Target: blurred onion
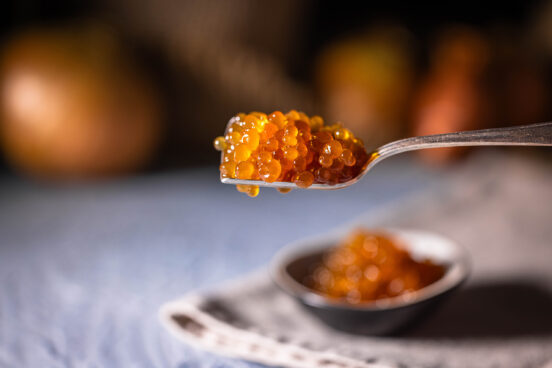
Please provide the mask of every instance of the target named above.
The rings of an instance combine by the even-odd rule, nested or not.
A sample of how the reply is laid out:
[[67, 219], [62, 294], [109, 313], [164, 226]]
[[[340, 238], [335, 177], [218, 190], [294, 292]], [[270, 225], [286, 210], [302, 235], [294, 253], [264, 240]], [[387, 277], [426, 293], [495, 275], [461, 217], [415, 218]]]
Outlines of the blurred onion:
[[142, 166], [150, 160], [158, 142], [161, 130], [160, 110], [157, 97], [148, 81], [124, 52], [121, 43], [112, 32], [102, 27], [88, 26], [79, 28], [42, 29], [26, 33], [12, 40], [4, 50], [1, 68], [1, 142], [7, 159], [14, 167], [33, 175], [52, 178], [81, 178], [103, 176], [129, 172]]

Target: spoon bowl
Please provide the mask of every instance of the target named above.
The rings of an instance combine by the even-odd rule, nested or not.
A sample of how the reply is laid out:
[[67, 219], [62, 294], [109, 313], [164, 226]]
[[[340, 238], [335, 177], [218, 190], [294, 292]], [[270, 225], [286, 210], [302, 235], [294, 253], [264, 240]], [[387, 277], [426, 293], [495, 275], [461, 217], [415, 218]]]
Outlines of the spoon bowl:
[[314, 315], [329, 325], [337, 329], [353, 333], [369, 335], [387, 335], [418, 322], [465, 281], [469, 272], [468, 256], [464, 249], [452, 241], [439, 235], [423, 231], [411, 230], [385, 229], [385, 233], [398, 241], [416, 259], [427, 259], [446, 267], [444, 277], [421, 289], [394, 297], [356, 304], [327, 298], [304, 285], [303, 280], [321, 261], [323, 257], [346, 233], [342, 231], [300, 241], [286, 246], [274, 257], [270, 267], [272, 278], [277, 285]]

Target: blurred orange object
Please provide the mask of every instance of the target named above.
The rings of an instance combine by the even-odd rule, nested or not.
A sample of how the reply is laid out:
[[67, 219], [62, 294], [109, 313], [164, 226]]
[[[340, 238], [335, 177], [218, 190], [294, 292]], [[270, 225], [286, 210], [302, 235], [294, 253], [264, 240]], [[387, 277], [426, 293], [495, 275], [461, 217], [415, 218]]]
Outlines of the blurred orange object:
[[96, 25], [76, 28], [43, 29], [29, 32], [13, 39], [4, 50], [1, 67], [1, 142], [7, 159], [14, 167], [32, 175], [51, 178], [83, 178], [118, 174], [135, 170], [148, 162], [157, 145], [161, 130], [159, 101], [151, 86], [123, 51], [121, 41], [108, 29]]
[[330, 47], [322, 53], [318, 61], [317, 80], [329, 121], [342, 121], [361, 138], [363, 139], [368, 147], [375, 147], [402, 136], [407, 105], [411, 95], [413, 83], [413, 61], [410, 48], [410, 34], [403, 28], [396, 26], [381, 26], [373, 29], [364, 35], [345, 40]]
[[[483, 87], [482, 78], [489, 63], [490, 55], [489, 47], [485, 38], [474, 30], [462, 27], [456, 27], [445, 31], [436, 47], [433, 55], [430, 73], [420, 87], [414, 100], [413, 119], [414, 126], [413, 135], [426, 135], [475, 129], [480, 127], [490, 120], [490, 99]], [[428, 162], [440, 164], [458, 157], [464, 150], [457, 148], [445, 148], [420, 151], [421, 156]]]

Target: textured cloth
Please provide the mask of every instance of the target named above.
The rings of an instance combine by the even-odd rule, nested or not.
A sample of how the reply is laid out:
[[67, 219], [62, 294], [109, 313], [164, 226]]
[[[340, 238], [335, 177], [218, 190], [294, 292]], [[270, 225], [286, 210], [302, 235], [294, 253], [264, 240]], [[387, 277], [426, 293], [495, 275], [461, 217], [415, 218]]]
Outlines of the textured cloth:
[[326, 326], [273, 285], [267, 273], [262, 271], [207, 292], [193, 294], [162, 306], [160, 317], [164, 325], [178, 338], [216, 353], [272, 365], [299, 368], [316, 366], [350, 368], [406, 367], [544, 367], [552, 364], [552, 168], [548, 163], [516, 158], [502, 159], [493, 156], [481, 157], [467, 168], [454, 174], [450, 184], [383, 211], [366, 214], [355, 221], [353, 226], [377, 227], [386, 226], [425, 229], [445, 235], [467, 248], [473, 259], [473, 270], [470, 280], [425, 322], [399, 337], [365, 337], [338, 332]]
[[[233, 186], [220, 184], [217, 167], [77, 185], [40, 184], [13, 177], [0, 178], [0, 367], [117, 367], [173, 367], [186, 368], [213, 367], [250, 368], [258, 365], [203, 352], [174, 339], [160, 326], [157, 315], [160, 304], [193, 290], [210, 287], [262, 267], [287, 242], [324, 231], [330, 227], [393, 201], [400, 201], [419, 191], [442, 186], [446, 172], [424, 168], [404, 155], [377, 166], [373, 174], [349, 189], [329, 192], [313, 191], [296, 191], [283, 195], [274, 190], [263, 190], [254, 200], [238, 192]], [[328, 208], [333, 212], [324, 216], [305, 216], [305, 210], [319, 214]]]

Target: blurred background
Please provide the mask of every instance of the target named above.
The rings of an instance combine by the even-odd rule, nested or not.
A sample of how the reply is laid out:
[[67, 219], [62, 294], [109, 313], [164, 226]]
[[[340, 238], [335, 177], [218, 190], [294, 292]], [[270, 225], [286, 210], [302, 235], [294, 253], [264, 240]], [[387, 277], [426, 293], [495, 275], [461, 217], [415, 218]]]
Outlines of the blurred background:
[[[228, 119], [239, 112], [295, 109], [324, 117], [327, 123], [341, 121], [371, 148], [407, 136], [552, 121], [552, 0], [404, 2], [399, 1], [113, 0], [0, 0], [0, 367], [247, 367], [182, 345], [163, 330], [157, 318], [159, 306], [190, 291], [209, 287], [265, 267], [282, 245], [345, 224], [362, 215], [368, 224], [414, 227], [441, 233], [467, 247], [473, 258], [473, 281], [427, 328], [430, 337], [504, 337], [502, 347], [514, 356], [527, 345], [527, 356], [549, 359], [552, 338], [551, 215], [552, 150], [545, 148], [484, 148], [469, 150], [430, 150], [397, 156], [378, 166], [367, 178], [343, 191], [293, 191], [286, 195], [267, 189], [253, 200], [218, 180], [219, 153], [213, 147], [213, 138], [222, 134]], [[478, 345], [449, 340], [442, 353], [457, 347], [494, 357]], [[543, 357], [535, 353], [525, 336], [539, 336]], [[419, 340], [424, 352], [430, 348], [426, 340]], [[384, 216], [392, 205], [398, 211]]]
[[[406, 136], [538, 122], [551, 119], [552, 1], [481, 2], [467, 1], [408, 4], [393, 0], [381, 2], [324, 2], [283, 0], [271, 3], [248, 0], [225, 1], [129, 0], [104, 1], [4, 1], [0, 15], [1, 67], [0, 172], [5, 176], [15, 173], [34, 178], [52, 180], [81, 180], [177, 169], [217, 163], [219, 156], [212, 148], [212, 138], [221, 134], [227, 120], [237, 112], [297, 109], [324, 116], [328, 122], [342, 121], [371, 147]], [[422, 160], [439, 165], [463, 157], [463, 151], [433, 150], [421, 153]]]

